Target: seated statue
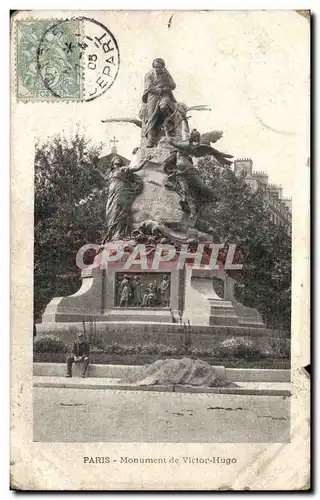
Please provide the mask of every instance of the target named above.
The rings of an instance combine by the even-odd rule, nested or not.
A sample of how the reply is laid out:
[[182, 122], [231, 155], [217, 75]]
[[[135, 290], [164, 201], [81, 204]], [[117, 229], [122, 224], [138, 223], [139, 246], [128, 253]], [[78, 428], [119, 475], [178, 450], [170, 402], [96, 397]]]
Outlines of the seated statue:
[[152, 69], [146, 74], [145, 79], [142, 101], [145, 105], [144, 109], [146, 124], [145, 134], [148, 138], [147, 147], [151, 148], [156, 145], [160, 136], [163, 123], [167, 118], [167, 127], [170, 135], [174, 135], [174, 122], [172, 117], [176, 110], [176, 101], [172, 91], [177, 87], [170, 73], [166, 70], [164, 59], [158, 58], [152, 62]]

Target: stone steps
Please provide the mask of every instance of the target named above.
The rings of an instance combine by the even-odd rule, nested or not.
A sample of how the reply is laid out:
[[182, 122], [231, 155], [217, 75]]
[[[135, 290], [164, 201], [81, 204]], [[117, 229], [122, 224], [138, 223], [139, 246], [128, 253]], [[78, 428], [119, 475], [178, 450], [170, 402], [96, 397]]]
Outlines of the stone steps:
[[[225, 379], [231, 381], [237, 382], [260, 383], [290, 383], [290, 378], [291, 374], [290, 370], [280, 369], [250, 369], [228, 368], [221, 366], [216, 367], [219, 372], [219, 378]], [[88, 371], [88, 378], [122, 378], [136, 373], [142, 367], [137, 365], [108, 365], [90, 364]], [[33, 375], [43, 377], [47, 376], [62, 377], [66, 374], [66, 364], [60, 363], [33, 363]], [[73, 374], [79, 377], [81, 372], [81, 366], [77, 364], [73, 364]]]

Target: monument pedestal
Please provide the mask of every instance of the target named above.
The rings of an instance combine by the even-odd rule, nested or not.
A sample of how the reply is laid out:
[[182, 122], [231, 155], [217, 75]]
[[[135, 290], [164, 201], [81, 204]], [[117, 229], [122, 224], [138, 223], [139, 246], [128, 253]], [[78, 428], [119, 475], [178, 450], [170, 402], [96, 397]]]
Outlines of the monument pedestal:
[[[82, 285], [79, 291], [71, 296], [54, 298], [47, 306], [42, 317], [42, 323], [69, 323], [95, 320], [97, 322], [137, 322], [154, 324], [169, 323], [178, 323], [181, 317], [185, 321], [190, 320], [191, 326], [230, 326], [265, 327], [256, 309], [247, 308], [234, 299], [234, 280], [228, 277], [222, 269], [209, 271], [186, 265], [181, 271], [173, 264], [170, 269], [169, 262], [165, 269], [155, 270], [141, 270], [139, 265], [135, 270], [124, 272], [121, 266], [108, 270], [97, 267], [82, 271]], [[126, 305], [120, 304], [121, 300], [119, 289], [125, 274], [129, 277], [129, 281], [138, 276], [142, 284], [141, 303], [137, 305], [132, 304], [133, 297]], [[143, 304], [144, 296], [148, 295], [149, 285], [155, 282], [158, 288], [164, 275], [168, 277], [170, 286], [166, 308], [156, 299], [153, 304]], [[219, 297], [214, 288], [213, 277], [219, 277], [225, 281], [225, 288], [224, 297]]]
[[104, 276], [103, 271], [99, 268], [89, 268], [81, 271], [82, 284], [81, 288], [75, 294], [65, 297], [57, 297], [52, 299], [47, 306], [42, 317], [42, 323], [52, 323], [65, 322], [69, 323], [76, 322], [89, 321], [93, 318], [97, 321], [104, 321]]
[[218, 272], [192, 268], [191, 266], [186, 266], [185, 271], [185, 303], [184, 316], [190, 320], [191, 324], [204, 325], [238, 326], [239, 320], [231, 302], [218, 296], [214, 289], [213, 282], [213, 278]]
[[[68, 297], [60, 297], [52, 299], [46, 308], [42, 317], [42, 323], [48, 323], [90, 321], [94, 320], [98, 322], [126, 322], [169, 323], [178, 322], [180, 313], [183, 309], [183, 281], [184, 271], [176, 269], [141, 270], [139, 265], [135, 270], [124, 271], [122, 266], [116, 267], [111, 269], [91, 268], [82, 271], [82, 286], [78, 292]], [[127, 304], [123, 304], [120, 287], [126, 275], [131, 283], [137, 275], [142, 284], [139, 305], [134, 304], [135, 298], [133, 292], [129, 298]], [[159, 289], [163, 276], [167, 277], [170, 288], [167, 297], [166, 305], [162, 304]], [[154, 285], [156, 293], [149, 288]]]
[[259, 328], [264, 328], [266, 324], [264, 324], [261, 316], [257, 309], [245, 306], [236, 299], [234, 290], [235, 286], [235, 280], [229, 276], [226, 276], [225, 285], [225, 297], [230, 300], [234, 308], [239, 319], [239, 325], [242, 326], [252, 327]]
[[[71, 296], [54, 298], [48, 305], [42, 317], [42, 323], [70, 323], [86, 321], [131, 323], [166, 324], [177, 323], [189, 320], [192, 326], [222, 326], [226, 327], [253, 326], [264, 326], [256, 310], [243, 307], [234, 297], [234, 281], [228, 278], [225, 272], [221, 269], [211, 271], [186, 265], [183, 269], [177, 269], [176, 262], [168, 262], [160, 269], [150, 269], [142, 270], [139, 265], [131, 266], [129, 271], [124, 270], [122, 261], [106, 268], [92, 266], [82, 271], [82, 285], [79, 291]], [[152, 152], [152, 159], [146, 163], [142, 169], [135, 174], [143, 178], [143, 188], [132, 204], [132, 215], [135, 229], [148, 220], [170, 229], [167, 240], [171, 242], [170, 235], [176, 230], [175, 236], [185, 237], [184, 232], [190, 229], [190, 220], [181, 207], [179, 194], [165, 187], [166, 175], [163, 170], [163, 163], [174, 149], [164, 138], [151, 151], [142, 146], [139, 152], [141, 159]], [[223, 280], [224, 292], [221, 298], [214, 287], [214, 276]], [[167, 294], [160, 290], [164, 275], [170, 284]], [[155, 235], [151, 232], [148, 236], [152, 239]], [[141, 291], [136, 290], [136, 281]]]

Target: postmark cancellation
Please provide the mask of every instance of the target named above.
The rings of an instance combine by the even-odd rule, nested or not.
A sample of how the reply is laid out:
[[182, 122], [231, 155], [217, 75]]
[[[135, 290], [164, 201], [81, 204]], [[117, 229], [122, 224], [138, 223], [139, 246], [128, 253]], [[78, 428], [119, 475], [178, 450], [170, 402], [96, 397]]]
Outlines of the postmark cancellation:
[[110, 30], [100, 23], [92, 19], [81, 17], [69, 19], [37, 19], [17, 20], [14, 27], [15, 31], [14, 43], [15, 69], [15, 96], [17, 100], [26, 102], [39, 101], [90, 101], [105, 93], [113, 84], [118, 74], [120, 62], [118, 43]]

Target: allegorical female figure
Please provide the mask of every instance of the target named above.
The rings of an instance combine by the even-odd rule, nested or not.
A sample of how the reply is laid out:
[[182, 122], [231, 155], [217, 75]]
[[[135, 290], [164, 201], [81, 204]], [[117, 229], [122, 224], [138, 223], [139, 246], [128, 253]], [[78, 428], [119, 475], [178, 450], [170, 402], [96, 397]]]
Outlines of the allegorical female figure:
[[134, 174], [142, 169], [145, 164], [149, 159], [147, 156], [137, 167], [124, 166], [122, 159], [117, 155], [112, 159], [111, 168], [105, 177], [108, 184], [108, 192], [106, 206], [106, 222], [107, 230], [104, 242], [119, 239], [130, 237], [132, 229], [132, 214], [131, 209], [134, 199], [141, 193], [143, 186], [143, 180], [138, 176]]
[[[148, 139], [147, 147], [153, 148], [157, 143], [159, 138], [161, 128], [165, 119], [170, 117], [176, 111], [176, 101], [172, 91], [177, 87], [170, 73], [166, 70], [164, 59], [158, 58], [153, 61], [151, 70], [146, 74], [144, 84], [144, 90], [142, 100], [145, 105], [144, 110], [144, 118], [146, 122], [145, 129], [145, 133]], [[168, 120], [167, 127], [170, 135], [174, 134], [174, 120]]]

